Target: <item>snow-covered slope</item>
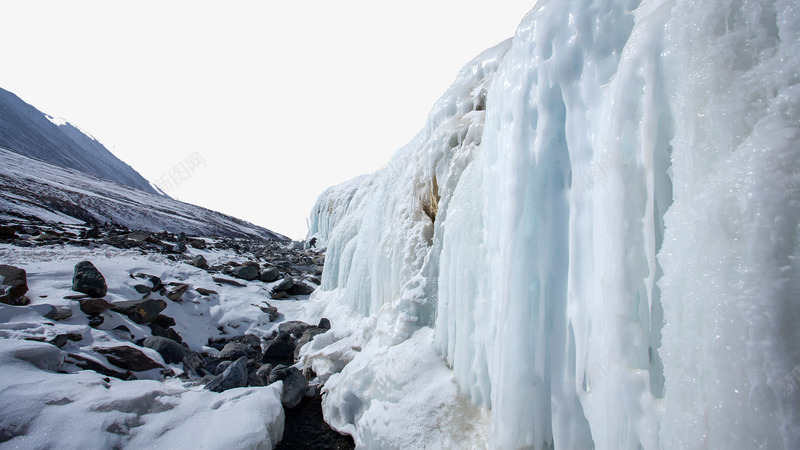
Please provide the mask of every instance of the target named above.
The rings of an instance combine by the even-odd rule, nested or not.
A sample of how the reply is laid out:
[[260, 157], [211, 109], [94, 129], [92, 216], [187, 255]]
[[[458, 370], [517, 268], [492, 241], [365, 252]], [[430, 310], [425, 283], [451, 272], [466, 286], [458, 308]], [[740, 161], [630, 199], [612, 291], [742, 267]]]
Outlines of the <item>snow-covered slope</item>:
[[15, 152], [40, 159], [62, 167], [74, 169], [105, 179], [114, 181], [153, 194], [158, 193], [140, 174], [115, 156], [98, 141], [68, 122], [51, 118], [34, 107], [28, 104], [12, 93], [0, 88], [0, 145]]
[[339, 340], [305, 355], [318, 374], [329, 377], [324, 405], [327, 420], [366, 447], [418, 447], [569, 448], [800, 448], [800, 192], [800, 7], [797, 2], [776, 0], [718, 0], [572, 1], [541, 0], [522, 22], [513, 39], [487, 51], [466, 66], [432, 111], [426, 127], [380, 171], [324, 192], [312, 211], [310, 232], [328, 247], [322, 290], [315, 295], [314, 309], [350, 325], [333, 333]]
[[147, 193], [124, 185], [92, 176], [76, 170], [63, 168], [0, 148], [0, 218], [4, 215], [23, 217], [33, 216], [46, 221], [70, 223], [100, 223], [111, 222], [136, 230], [180, 232], [197, 235], [241, 237], [263, 240], [275, 239], [288, 241], [286, 237], [236, 218], [200, 207], [188, 204], [160, 195]]

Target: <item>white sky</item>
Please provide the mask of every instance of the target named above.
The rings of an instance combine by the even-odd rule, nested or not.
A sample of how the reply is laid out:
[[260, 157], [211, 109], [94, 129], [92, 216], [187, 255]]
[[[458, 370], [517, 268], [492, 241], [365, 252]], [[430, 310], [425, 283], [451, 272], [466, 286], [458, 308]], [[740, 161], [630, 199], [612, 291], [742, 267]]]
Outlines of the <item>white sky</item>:
[[198, 153], [208, 165], [167, 193], [177, 199], [227, 213], [297, 239], [305, 237], [307, 217], [317, 196], [327, 187], [379, 168], [423, 127], [429, 109], [450, 84], [462, 66], [485, 49], [510, 36], [535, 1], [510, 0], [501, 2], [441, 0], [391, 2], [363, 1], [231, 1], [227, 2], [175, 1], [66, 1], [3, 0], [0, 4], [0, 85], [47, 114], [64, 118], [92, 135], [151, 182], [159, 179], [192, 154]]

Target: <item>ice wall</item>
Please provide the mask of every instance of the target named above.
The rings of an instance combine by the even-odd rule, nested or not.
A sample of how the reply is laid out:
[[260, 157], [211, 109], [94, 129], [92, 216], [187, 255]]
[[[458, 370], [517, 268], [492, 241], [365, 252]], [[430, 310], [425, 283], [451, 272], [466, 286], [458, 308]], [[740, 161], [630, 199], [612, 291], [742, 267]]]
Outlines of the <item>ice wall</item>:
[[[490, 413], [483, 444], [497, 448], [800, 448], [800, 153], [800, 7], [794, 1], [542, 1], [525, 17], [513, 39], [482, 54], [467, 66], [432, 111], [427, 127], [394, 157], [386, 169], [322, 195], [312, 214], [313, 231], [329, 244], [319, 303], [347, 317], [366, 317], [357, 338], [380, 348], [400, 345], [419, 328], [434, 328], [434, 344], [464, 396]], [[359, 421], [378, 401], [385, 410], [390, 393], [365, 389], [363, 374], [371, 357], [382, 368], [381, 351], [348, 353], [356, 368], [332, 376], [325, 417], [354, 434], [361, 445], [379, 442], [374, 422]], [[335, 402], [354, 404], [347, 415]], [[319, 360], [343, 354], [320, 352]]]

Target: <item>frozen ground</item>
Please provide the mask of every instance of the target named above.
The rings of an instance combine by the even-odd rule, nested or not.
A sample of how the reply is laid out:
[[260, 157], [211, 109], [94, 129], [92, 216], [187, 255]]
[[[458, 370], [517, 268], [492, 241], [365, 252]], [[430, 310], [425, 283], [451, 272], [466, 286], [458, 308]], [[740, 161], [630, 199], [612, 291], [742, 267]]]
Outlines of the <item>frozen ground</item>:
[[[216, 354], [217, 350], [207, 346], [210, 338], [241, 336], [247, 334], [266, 337], [285, 319], [304, 319], [297, 299], [272, 300], [269, 295], [270, 283], [240, 281], [247, 287], [216, 284], [209, 273], [160, 253], [145, 253], [137, 249], [126, 250], [103, 245], [79, 246], [37, 243], [32, 239], [33, 246], [26, 248], [0, 243], [0, 262], [26, 269], [28, 279], [30, 306], [0, 305], [0, 448], [184, 448], [188, 446], [206, 448], [271, 448], [282, 437], [284, 416], [281, 401], [281, 382], [266, 387], [238, 388], [219, 393], [204, 390], [195, 377], [164, 377], [159, 369], [134, 373], [139, 380], [125, 381], [77, 368], [75, 355], [113, 367], [96, 349], [125, 345], [134, 346], [137, 340], [150, 334], [150, 330], [115, 312], [102, 312], [104, 322], [93, 329], [75, 300], [63, 299], [71, 293], [73, 267], [81, 260], [91, 260], [106, 279], [109, 289], [105, 299], [113, 304], [142, 297], [132, 286], [143, 281], [130, 276], [140, 272], [158, 276], [165, 282], [178, 281], [192, 286], [178, 302], [169, 301], [163, 313], [175, 319], [175, 329], [193, 351]], [[235, 251], [212, 248], [201, 250], [190, 247], [186, 255], [203, 254], [211, 264], [244, 260], [247, 256]], [[182, 364], [168, 364], [152, 349], [135, 346], [152, 359], [179, 376], [184, 370]], [[45, 318], [52, 306], [71, 308], [72, 318], [58, 321]], [[278, 308], [281, 314], [275, 323], [259, 307], [265, 300]], [[75, 337], [60, 348], [45, 342], [58, 335], [72, 333]], [[219, 293], [202, 297], [195, 288], [209, 288]], [[128, 327], [130, 333], [114, 329], [121, 325]]]

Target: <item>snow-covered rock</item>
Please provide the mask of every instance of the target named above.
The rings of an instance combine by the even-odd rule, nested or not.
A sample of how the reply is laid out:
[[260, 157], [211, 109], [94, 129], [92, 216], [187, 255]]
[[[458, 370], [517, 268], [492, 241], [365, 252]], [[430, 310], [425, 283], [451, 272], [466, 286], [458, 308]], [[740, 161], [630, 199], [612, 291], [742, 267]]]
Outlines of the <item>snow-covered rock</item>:
[[[312, 209], [310, 232], [327, 250], [325, 272], [308, 314], [331, 317], [335, 328], [303, 347], [302, 356], [326, 382], [325, 418], [365, 447], [427, 447], [558, 448], [800, 448], [800, 341], [796, 325], [800, 316], [800, 191], [796, 189], [800, 163], [800, 5], [784, 0], [541, 1], [523, 20], [513, 39], [488, 50], [468, 64], [434, 107], [425, 128], [381, 170], [325, 191]], [[471, 419], [445, 421], [441, 408], [452, 417]], [[464, 433], [465, 422], [477, 432]]]

